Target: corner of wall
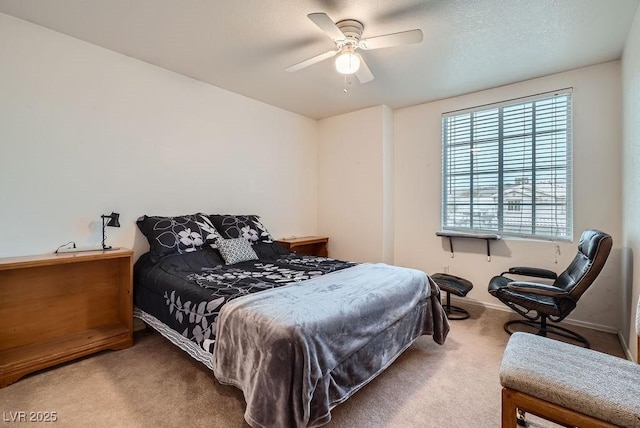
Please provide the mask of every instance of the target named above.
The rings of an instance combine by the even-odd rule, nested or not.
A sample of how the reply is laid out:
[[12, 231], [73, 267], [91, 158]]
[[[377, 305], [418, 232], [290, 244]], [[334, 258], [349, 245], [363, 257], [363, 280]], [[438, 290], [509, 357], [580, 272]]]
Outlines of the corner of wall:
[[395, 229], [394, 220], [395, 205], [394, 188], [394, 181], [395, 177], [394, 166], [394, 115], [393, 110], [389, 107], [383, 104], [382, 109], [382, 122], [383, 178], [383, 237], [383, 261], [389, 264], [393, 264], [395, 259], [394, 254]]
[[638, 361], [638, 333], [636, 329], [637, 306], [640, 294], [640, 280], [636, 272], [640, 272], [640, 262], [637, 255], [640, 251], [640, 226], [637, 220], [640, 216], [640, 181], [637, 172], [640, 167], [640, 124], [637, 119], [640, 115], [640, 7], [638, 7], [633, 24], [628, 34], [622, 57], [622, 82], [623, 128], [622, 170], [623, 195], [622, 244], [624, 255], [622, 268], [622, 278], [624, 314], [627, 318], [623, 324], [622, 343], [626, 342], [634, 361]]

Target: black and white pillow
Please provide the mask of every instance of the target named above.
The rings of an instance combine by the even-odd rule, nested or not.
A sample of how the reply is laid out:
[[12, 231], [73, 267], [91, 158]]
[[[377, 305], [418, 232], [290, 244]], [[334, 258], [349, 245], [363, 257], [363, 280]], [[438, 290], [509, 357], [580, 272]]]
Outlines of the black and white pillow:
[[136, 223], [149, 242], [151, 260], [155, 262], [168, 255], [185, 253], [199, 250], [206, 244], [210, 244], [219, 239], [220, 235], [207, 216], [203, 214], [195, 214], [170, 217], [156, 216], [142, 216]]
[[225, 264], [230, 265], [244, 261], [253, 260], [257, 260], [258, 258], [257, 253], [253, 250], [252, 245], [245, 237], [239, 237], [241, 238], [223, 239], [218, 239], [216, 242], [217, 247], [225, 262]]
[[256, 242], [273, 243], [274, 239], [263, 224], [260, 221], [259, 216], [255, 215], [209, 215], [210, 219], [217, 230], [223, 238], [227, 239], [243, 237], [252, 243]]

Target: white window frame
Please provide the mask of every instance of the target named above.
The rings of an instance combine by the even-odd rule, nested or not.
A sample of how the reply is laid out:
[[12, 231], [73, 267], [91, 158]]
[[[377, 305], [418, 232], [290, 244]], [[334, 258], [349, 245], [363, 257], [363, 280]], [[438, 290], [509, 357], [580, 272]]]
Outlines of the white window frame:
[[[572, 87], [560, 90], [446, 113], [442, 115], [442, 195], [441, 228], [445, 230], [479, 233], [493, 233], [526, 238], [571, 241], [573, 233], [572, 144], [573, 128]], [[505, 191], [518, 191], [517, 184], [521, 188], [522, 202], [518, 210], [510, 209], [518, 195], [505, 195]], [[514, 122], [524, 130], [520, 135], [514, 136]], [[492, 203], [487, 194], [495, 190]], [[511, 168], [517, 162], [522, 163], [520, 168]], [[522, 174], [522, 178], [513, 178], [517, 174]], [[479, 131], [474, 135], [474, 125]], [[528, 201], [524, 190], [529, 192]], [[522, 111], [521, 117], [514, 117]], [[542, 195], [550, 200], [545, 202]]]

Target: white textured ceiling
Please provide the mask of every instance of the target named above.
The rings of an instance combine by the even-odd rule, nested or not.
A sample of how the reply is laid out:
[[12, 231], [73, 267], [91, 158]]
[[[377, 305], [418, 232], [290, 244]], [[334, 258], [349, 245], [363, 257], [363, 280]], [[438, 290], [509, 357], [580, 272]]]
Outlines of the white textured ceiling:
[[[397, 108], [449, 97], [620, 58], [626, 37], [639, 4], [636, 0], [238, 0], [0, 0], [0, 12], [14, 16], [243, 95], [316, 119], [381, 104]], [[335, 21], [350, 18], [364, 22], [364, 38], [418, 28], [424, 32], [424, 41], [419, 44], [362, 52], [376, 79], [363, 85], [353, 80], [344, 94], [345, 78], [336, 72], [331, 59], [294, 73], [285, 72], [286, 67], [333, 48], [333, 42], [305, 16], [313, 12], [325, 12]]]

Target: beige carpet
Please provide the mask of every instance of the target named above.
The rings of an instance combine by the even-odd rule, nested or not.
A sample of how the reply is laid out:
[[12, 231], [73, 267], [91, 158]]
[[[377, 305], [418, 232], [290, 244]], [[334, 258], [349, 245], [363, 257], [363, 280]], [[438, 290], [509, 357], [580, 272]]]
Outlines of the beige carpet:
[[[247, 427], [243, 419], [244, 401], [241, 392], [235, 388], [219, 384], [208, 369], [155, 333], [147, 335], [136, 333], [134, 347], [120, 351], [108, 351], [26, 377], [14, 384], [0, 390], [0, 409], [3, 413], [2, 424], [7, 424], [9, 412], [28, 411], [57, 412], [58, 422], [54, 426], [91, 427]], [[509, 313], [468, 305], [473, 317], [462, 321], [451, 321], [452, 329], [444, 346], [437, 345], [428, 337], [422, 337], [377, 378], [332, 412], [333, 420], [327, 427], [500, 427], [500, 386], [498, 376], [499, 363], [508, 338], [501, 325], [512, 317]], [[616, 335], [576, 328], [590, 340], [594, 349], [625, 357]], [[532, 417], [530, 427], [553, 426]]]

